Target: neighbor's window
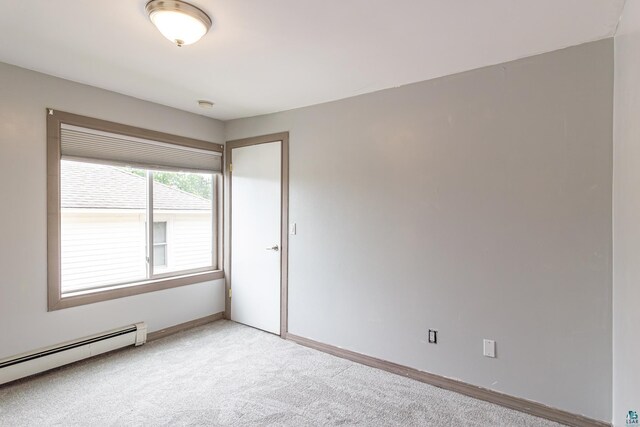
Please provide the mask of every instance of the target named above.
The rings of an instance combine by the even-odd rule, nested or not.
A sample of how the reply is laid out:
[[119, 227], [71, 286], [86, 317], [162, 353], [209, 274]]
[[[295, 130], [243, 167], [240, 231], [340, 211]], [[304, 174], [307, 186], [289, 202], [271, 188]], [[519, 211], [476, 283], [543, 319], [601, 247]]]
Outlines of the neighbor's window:
[[222, 277], [218, 264], [218, 193], [221, 164], [221, 146], [213, 144], [110, 123], [65, 113], [56, 112], [48, 116], [49, 182], [49, 307], [55, 309], [204, 281]]
[[154, 222], [154, 249], [153, 247], [154, 255], [154, 268], [167, 267], [167, 222]]

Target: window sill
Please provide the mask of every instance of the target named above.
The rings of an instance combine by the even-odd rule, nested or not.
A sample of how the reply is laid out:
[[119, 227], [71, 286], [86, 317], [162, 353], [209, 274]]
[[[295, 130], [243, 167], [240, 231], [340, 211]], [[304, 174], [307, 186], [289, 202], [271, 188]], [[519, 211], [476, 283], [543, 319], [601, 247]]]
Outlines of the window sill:
[[130, 284], [83, 291], [78, 291], [66, 294], [49, 295], [48, 311], [52, 311], [109, 300], [151, 292], [220, 279], [224, 278], [224, 272], [220, 270], [194, 273], [151, 280]]

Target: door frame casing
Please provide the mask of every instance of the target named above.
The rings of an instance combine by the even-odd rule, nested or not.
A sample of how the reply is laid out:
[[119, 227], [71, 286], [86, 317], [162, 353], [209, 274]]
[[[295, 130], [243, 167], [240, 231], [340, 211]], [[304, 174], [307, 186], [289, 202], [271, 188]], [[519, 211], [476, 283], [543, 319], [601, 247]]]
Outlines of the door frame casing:
[[285, 338], [288, 331], [288, 233], [289, 221], [288, 217], [289, 203], [289, 131], [229, 141], [225, 143], [224, 170], [225, 182], [224, 195], [224, 215], [226, 219], [224, 229], [224, 251], [225, 291], [225, 318], [231, 320], [231, 295], [232, 280], [231, 267], [232, 261], [231, 253], [232, 237], [231, 233], [232, 189], [232, 172], [230, 168], [232, 161], [232, 150], [236, 148], [281, 141], [281, 221], [280, 225], [281, 237], [280, 249], [281, 253], [280, 274], [280, 337]]

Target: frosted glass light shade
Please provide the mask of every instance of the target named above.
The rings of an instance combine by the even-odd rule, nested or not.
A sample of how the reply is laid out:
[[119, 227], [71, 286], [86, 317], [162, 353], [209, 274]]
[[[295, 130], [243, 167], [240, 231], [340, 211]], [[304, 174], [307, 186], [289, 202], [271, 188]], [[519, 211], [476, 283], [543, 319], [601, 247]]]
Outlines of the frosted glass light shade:
[[169, 40], [179, 46], [188, 45], [194, 43], [207, 33], [211, 26], [211, 20], [208, 15], [198, 8], [190, 4], [176, 0], [172, 1], [152, 0], [145, 6], [150, 19], [162, 34]]

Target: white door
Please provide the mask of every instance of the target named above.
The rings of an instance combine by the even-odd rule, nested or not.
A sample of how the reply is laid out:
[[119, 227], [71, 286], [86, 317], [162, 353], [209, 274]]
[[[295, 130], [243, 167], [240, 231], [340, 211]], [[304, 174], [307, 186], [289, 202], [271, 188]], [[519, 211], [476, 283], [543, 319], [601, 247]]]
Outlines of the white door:
[[231, 304], [231, 320], [280, 335], [281, 230], [281, 142], [278, 141], [231, 149], [231, 276], [230, 281], [232, 293]]

